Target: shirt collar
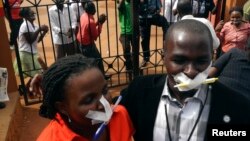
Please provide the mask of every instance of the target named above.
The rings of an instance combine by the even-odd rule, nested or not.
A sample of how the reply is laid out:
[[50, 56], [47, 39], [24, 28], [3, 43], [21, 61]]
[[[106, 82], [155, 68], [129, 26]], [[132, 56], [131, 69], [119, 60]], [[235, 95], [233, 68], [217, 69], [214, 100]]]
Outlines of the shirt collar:
[[[185, 102], [187, 102], [192, 99], [194, 98], [197, 99], [201, 101], [204, 106], [205, 102], [206, 96], [208, 93], [208, 85], [204, 85], [205, 84], [201, 85], [201, 86], [194, 95], [193, 97], [187, 98], [186, 97]], [[164, 87], [162, 94], [161, 98], [162, 96], [162, 98], [167, 97], [170, 99], [168, 100], [178, 103], [180, 105], [184, 105], [182, 104], [176, 99], [171, 96], [169, 90], [167, 78], [169, 77], [166, 77], [166, 79]]]
[[[57, 11], [58, 9], [56, 5], [55, 5], [51, 7], [51, 9]], [[67, 8], [68, 7], [65, 3], [63, 8]]]
[[186, 15], [182, 17], [181, 20], [193, 18], [195, 17], [192, 15]]

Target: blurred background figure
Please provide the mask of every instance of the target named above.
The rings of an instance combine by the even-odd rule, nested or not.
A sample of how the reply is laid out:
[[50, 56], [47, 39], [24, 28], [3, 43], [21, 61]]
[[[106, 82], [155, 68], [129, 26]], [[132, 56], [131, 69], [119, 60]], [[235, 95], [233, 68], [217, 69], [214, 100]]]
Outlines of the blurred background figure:
[[176, 0], [165, 0], [163, 3], [163, 5], [164, 15], [167, 20], [169, 24], [171, 24], [177, 21], [177, 15], [174, 15], [174, 11], [173, 13], [172, 9], [174, 5]]
[[235, 6], [237, 7], [232, 7], [229, 12], [230, 16], [230, 21], [229, 21], [224, 24], [224, 21], [220, 21], [217, 25], [215, 29], [215, 30], [217, 33], [217, 35], [220, 40], [221, 44], [221, 48], [219, 48], [218, 52], [220, 52], [220, 55], [227, 52], [231, 49], [234, 48], [238, 48], [244, 50], [245, 50], [247, 41], [248, 36], [249, 38], [250, 32], [250, 24], [245, 22], [242, 20], [243, 16], [243, 11], [242, 7], [239, 7]]
[[62, 57], [75, 54], [76, 53], [76, 49], [75, 40], [76, 40], [75, 35], [75, 30], [77, 26], [77, 20], [74, 12], [68, 5], [64, 4], [64, 0], [56, 0], [56, 5], [53, 6], [49, 8], [49, 15], [52, 33], [53, 41], [56, 51], [56, 59], [62, 58]]
[[[40, 57], [37, 50], [37, 43], [40, 42], [48, 31], [48, 26], [44, 25], [39, 26], [35, 23], [34, 22], [36, 18], [35, 16], [35, 12], [33, 11], [29, 8], [22, 8], [20, 12], [20, 16], [24, 18], [24, 20], [21, 26], [20, 26], [18, 43], [20, 60], [21, 62], [22, 72], [26, 72], [24, 73], [24, 77], [33, 77], [36, 73], [41, 73], [41, 69], [46, 71], [47, 67], [46, 65]], [[17, 67], [17, 62], [15, 59], [14, 64], [14, 69], [16, 74], [19, 74], [18, 65]], [[28, 90], [31, 79], [27, 82], [26, 86], [26, 90]], [[29, 92], [29, 95], [32, 99], [33, 94]]]
[[104, 68], [101, 55], [96, 46], [95, 41], [99, 36], [100, 35], [102, 30], [102, 26], [106, 20], [106, 16], [105, 14], [101, 14], [99, 17], [97, 22], [95, 22], [94, 16], [96, 12], [96, 8], [93, 2], [92, 1], [88, 1], [84, 6], [85, 12], [81, 15], [80, 20], [80, 26], [77, 35], [77, 41], [79, 42], [80, 46], [80, 50], [83, 55], [90, 58], [94, 58], [98, 60], [98, 65], [101, 71], [105, 74]]
[[133, 68], [132, 64], [132, 55], [131, 57], [132, 49], [131, 51], [132, 43], [132, 33], [133, 31], [131, 15], [130, 0], [119, 0], [118, 4], [119, 18], [120, 27], [121, 31], [120, 35], [119, 40], [121, 43], [122, 44], [125, 61], [125, 64], [126, 70], [130, 70], [130, 72]]
[[249, 22], [250, 20], [250, 0], [249, 0], [244, 4], [243, 9], [243, 13], [244, 11], [243, 17], [245, 21]]
[[18, 35], [19, 31], [19, 29], [23, 21], [23, 19], [19, 16], [20, 10], [20, 5], [22, 4], [23, 0], [3, 0], [4, 3], [5, 15], [9, 23], [10, 31], [10, 37], [9, 42], [11, 50], [12, 49], [14, 49], [14, 44], [17, 40]]
[[161, 27], [162, 27], [163, 35], [163, 41], [165, 38], [165, 33], [166, 33], [169, 26], [168, 23], [167, 19], [162, 15], [160, 13], [162, 6], [161, 0], [150, 0], [152, 1], [144, 0], [140, 0], [139, 9], [139, 24], [141, 40], [141, 44], [143, 53], [143, 60], [141, 63], [140, 67], [145, 67], [149, 61], [150, 59], [150, 39], [151, 25], [155, 25]]
[[[209, 14], [210, 11], [212, 13], [210, 14], [215, 14], [217, 9], [217, 8], [214, 3], [213, 0], [190, 0], [192, 4], [192, 12], [193, 16], [198, 17], [204, 18], [208, 18]], [[174, 5], [173, 8], [173, 12], [176, 16], [177, 12], [177, 5], [179, 0], [176, 0]]]

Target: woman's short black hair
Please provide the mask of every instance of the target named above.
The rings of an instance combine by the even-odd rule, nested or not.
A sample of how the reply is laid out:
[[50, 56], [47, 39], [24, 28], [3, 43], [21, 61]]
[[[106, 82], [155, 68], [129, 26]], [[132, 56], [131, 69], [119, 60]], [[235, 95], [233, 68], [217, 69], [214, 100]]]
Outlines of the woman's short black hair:
[[79, 55], [73, 55], [62, 58], [58, 60], [48, 68], [48, 70], [44, 72], [42, 80], [42, 84], [43, 98], [43, 102], [40, 108], [40, 112], [39, 114], [43, 117], [51, 119], [53, 119], [58, 111], [55, 106], [56, 101], [61, 101], [64, 99], [65, 95], [64, 96], [66, 82], [72, 75], [76, 75], [80, 74], [86, 70], [92, 68], [98, 68], [95, 59], [89, 58], [87, 58], [82, 55], [77, 54]]

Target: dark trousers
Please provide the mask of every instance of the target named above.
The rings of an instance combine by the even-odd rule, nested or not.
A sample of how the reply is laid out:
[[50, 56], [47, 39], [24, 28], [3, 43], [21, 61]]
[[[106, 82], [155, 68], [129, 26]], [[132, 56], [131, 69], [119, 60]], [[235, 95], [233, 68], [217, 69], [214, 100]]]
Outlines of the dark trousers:
[[150, 53], [149, 49], [150, 39], [151, 25], [154, 25], [162, 27], [163, 33], [163, 41], [165, 38], [165, 33], [166, 33], [169, 26], [168, 23], [167, 19], [163, 16], [159, 14], [156, 14], [149, 18], [144, 17], [140, 17], [139, 19], [139, 23], [141, 39], [141, 44], [143, 52], [143, 57], [145, 61], [149, 61]]
[[132, 38], [132, 34], [120, 34], [120, 35], [119, 39], [122, 45], [123, 49], [123, 50], [125, 61], [126, 70], [131, 70], [132, 68], [132, 63], [131, 54]]
[[14, 45], [15, 41], [16, 41], [18, 36], [20, 27], [23, 21], [23, 19], [17, 19], [15, 20], [13, 19], [9, 21], [10, 31], [11, 29], [10, 35], [10, 39], [9, 43], [10, 45]]
[[83, 55], [89, 58], [94, 58], [98, 61], [98, 65], [99, 69], [104, 73], [102, 74], [105, 74], [104, 67], [102, 60], [102, 58], [95, 44], [96, 43], [93, 43], [89, 45], [80, 45], [80, 50]]
[[56, 58], [59, 59], [66, 56], [73, 55], [76, 53], [76, 47], [75, 42], [71, 42], [73, 43], [59, 45], [57, 44], [55, 45], [56, 51]]

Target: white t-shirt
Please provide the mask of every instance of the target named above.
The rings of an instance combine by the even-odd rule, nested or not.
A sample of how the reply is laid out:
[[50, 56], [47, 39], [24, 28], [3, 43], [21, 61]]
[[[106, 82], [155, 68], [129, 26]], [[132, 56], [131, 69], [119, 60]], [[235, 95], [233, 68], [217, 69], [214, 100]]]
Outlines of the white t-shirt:
[[19, 51], [23, 51], [35, 54], [36, 52], [37, 54], [37, 44], [38, 38], [31, 44], [27, 41], [24, 35], [24, 33], [33, 32], [34, 32], [39, 28], [38, 25], [34, 24], [34, 27], [28, 20], [24, 20], [20, 27], [19, 32], [19, 38], [18, 43], [19, 47]]

